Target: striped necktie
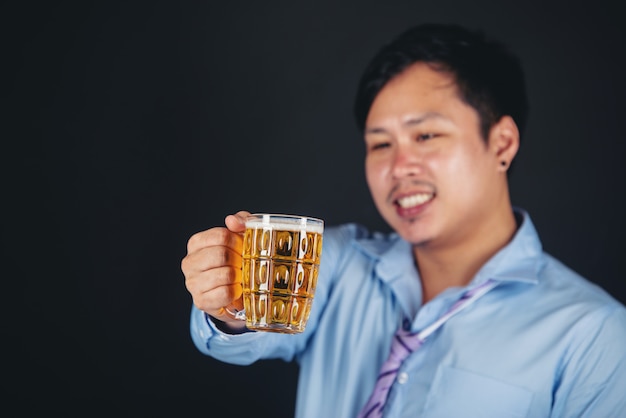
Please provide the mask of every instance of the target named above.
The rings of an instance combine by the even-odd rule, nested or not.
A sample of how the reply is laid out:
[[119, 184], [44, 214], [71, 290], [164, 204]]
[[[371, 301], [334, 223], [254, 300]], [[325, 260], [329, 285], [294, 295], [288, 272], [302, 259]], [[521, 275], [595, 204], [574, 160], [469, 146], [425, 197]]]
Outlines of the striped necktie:
[[488, 280], [480, 285], [465, 292], [457, 302], [445, 313], [438, 319], [430, 325], [418, 333], [412, 333], [401, 326], [394, 336], [388, 358], [382, 366], [374, 389], [367, 403], [358, 416], [358, 418], [369, 418], [382, 417], [383, 412], [389, 391], [395, 380], [402, 363], [408, 356], [422, 345], [426, 338], [440, 327], [451, 317], [472, 303], [493, 288], [497, 283], [491, 280]]

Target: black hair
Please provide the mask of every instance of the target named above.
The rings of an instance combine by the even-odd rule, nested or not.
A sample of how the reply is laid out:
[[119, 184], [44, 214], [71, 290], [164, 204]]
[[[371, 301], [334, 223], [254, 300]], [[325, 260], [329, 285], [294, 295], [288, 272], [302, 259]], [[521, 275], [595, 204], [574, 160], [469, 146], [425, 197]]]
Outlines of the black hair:
[[443, 24], [429, 23], [415, 26], [403, 32], [391, 42], [380, 49], [367, 66], [358, 84], [354, 107], [354, 113], [358, 128], [363, 131], [370, 108], [376, 96], [388, 82], [408, 67], [417, 62], [427, 63], [435, 70], [449, 73], [453, 76], [459, 91], [460, 99], [475, 109], [479, 115], [481, 133], [486, 140], [492, 126], [500, 120], [502, 116], [508, 115], [515, 121], [521, 136], [525, 126], [529, 109], [524, 75], [521, 63], [517, 57], [509, 51], [503, 43], [493, 40], [487, 39], [482, 31], [473, 31], [455, 24]]

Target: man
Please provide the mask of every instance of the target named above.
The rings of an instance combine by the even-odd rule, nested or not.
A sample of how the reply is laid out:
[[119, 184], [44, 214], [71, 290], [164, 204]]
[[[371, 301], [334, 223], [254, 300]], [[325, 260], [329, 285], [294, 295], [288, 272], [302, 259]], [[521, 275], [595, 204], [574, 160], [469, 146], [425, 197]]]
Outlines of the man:
[[[300, 366], [296, 416], [301, 417], [349, 417], [362, 416], [419, 417], [626, 417], [626, 309], [609, 295], [544, 252], [528, 213], [510, 204], [507, 174], [517, 152], [528, 109], [521, 65], [501, 44], [458, 26], [428, 24], [411, 28], [385, 47], [374, 58], [361, 78], [355, 104], [356, 119], [366, 144], [366, 179], [377, 209], [395, 232], [387, 235], [369, 232], [362, 226], [351, 224], [327, 228], [315, 300], [305, 333], [295, 335], [249, 332], [223, 309], [230, 304], [241, 308], [241, 235], [245, 211], [226, 217], [226, 228], [213, 228], [191, 236], [182, 266], [192, 298], [191, 333], [198, 350], [228, 363], [247, 364], [266, 358], [296, 359]], [[404, 341], [406, 358], [398, 361], [388, 392], [377, 399], [379, 372], [397, 340]], [[420, 339], [409, 348], [399, 331]]]

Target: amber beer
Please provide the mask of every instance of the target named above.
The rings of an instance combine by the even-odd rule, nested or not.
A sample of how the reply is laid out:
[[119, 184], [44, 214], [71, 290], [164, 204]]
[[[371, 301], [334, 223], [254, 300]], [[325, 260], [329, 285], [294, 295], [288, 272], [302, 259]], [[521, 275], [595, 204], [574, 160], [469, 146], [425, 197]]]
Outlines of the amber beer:
[[264, 214], [254, 214], [247, 217], [243, 245], [243, 262], [242, 267], [243, 295], [246, 325], [250, 329], [286, 333], [298, 333], [304, 330], [310, 311], [316, 287], [322, 248], [323, 223], [320, 219], [290, 215]]

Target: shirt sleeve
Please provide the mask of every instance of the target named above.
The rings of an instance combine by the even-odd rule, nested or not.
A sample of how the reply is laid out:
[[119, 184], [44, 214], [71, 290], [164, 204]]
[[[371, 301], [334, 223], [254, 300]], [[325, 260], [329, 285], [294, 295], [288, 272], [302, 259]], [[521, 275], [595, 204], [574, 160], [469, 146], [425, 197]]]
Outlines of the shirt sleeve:
[[585, 321], [581, 328], [585, 334], [584, 338], [588, 342], [574, 346], [566, 359], [566, 365], [556, 389], [552, 417], [582, 417], [592, 418], [599, 417], [626, 417], [626, 397], [623, 392], [626, 387], [626, 308], [613, 305]]
[[262, 349], [263, 333], [253, 332], [248, 332], [240, 334], [228, 334], [218, 329], [209, 316], [204, 312], [192, 305], [190, 324], [190, 331], [193, 343], [200, 352], [215, 358], [219, 360], [238, 365], [247, 365], [253, 363], [261, 357]]
[[254, 331], [236, 334], [229, 334], [219, 330], [215, 324], [207, 314], [192, 305], [190, 324], [190, 331], [193, 343], [200, 352], [227, 363], [239, 365], [249, 365], [261, 359], [280, 359], [286, 361], [292, 361], [305, 346], [309, 333], [306, 331], [300, 334], [287, 334], [267, 332], [258, 332]]

